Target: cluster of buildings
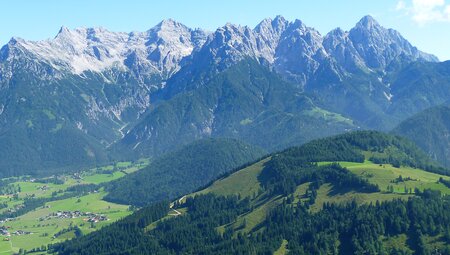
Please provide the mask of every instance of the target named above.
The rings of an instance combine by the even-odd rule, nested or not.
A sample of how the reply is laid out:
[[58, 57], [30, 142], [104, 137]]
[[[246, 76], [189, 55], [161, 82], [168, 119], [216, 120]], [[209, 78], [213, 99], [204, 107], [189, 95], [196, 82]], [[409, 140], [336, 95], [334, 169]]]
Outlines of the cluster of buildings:
[[82, 177], [82, 173], [80, 172], [76, 172], [78, 173], [73, 173], [72, 176], [73, 179], [78, 180], [82, 180], [83, 178]]
[[104, 215], [97, 214], [95, 213], [87, 212], [83, 212], [76, 210], [78, 211], [59, 211], [52, 213], [51, 213], [45, 217], [38, 219], [41, 221], [47, 220], [53, 218], [61, 219], [65, 219], [76, 218], [85, 217], [85, 221], [89, 222], [93, 222], [106, 221], [109, 219]]
[[17, 220], [14, 218], [6, 218], [1, 220], [0, 219], [0, 224], [7, 223], [5, 222]]
[[3, 226], [1, 226], [0, 229], [0, 235], [5, 236], [11, 236], [10, 232], [9, 231], [9, 227]]
[[96, 215], [92, 217], [91, 217], [87, 219], [86, 218], [87, 222], [91, 222], [96, 223], [102, 221], [106, 221], [109, 219], [104, 215]]
[[14, 235], [27, 235], [32, 234], [32, 232], [20, 230], [16, 230], [18, 231], [15, 231], [11, 234]]
[[17, 230], [13, 232], [10, 232], [10, 227], [4, 226], [0, 226], [0, 235], [7, 237], [4, 240], [8, 239], [7, 241], [10, 239], [8, 238], [12, 235], [18, 235], [16, 236], [23, 235], [27, 235], [32, 234], [32, 232], [20, 230]]
[[25, 207], [25, 205], [23, 204], [17, 204], [19, 205], [15, 205], [14, 208], [9, 208], [5, 211], [9, 213], [14, 213], [19, 210]]
[[44, 185], [42, 186], [38, 186], [37, 189], [43, 191], [45, 191], [49, 189], [49, 186], [48, 185]]

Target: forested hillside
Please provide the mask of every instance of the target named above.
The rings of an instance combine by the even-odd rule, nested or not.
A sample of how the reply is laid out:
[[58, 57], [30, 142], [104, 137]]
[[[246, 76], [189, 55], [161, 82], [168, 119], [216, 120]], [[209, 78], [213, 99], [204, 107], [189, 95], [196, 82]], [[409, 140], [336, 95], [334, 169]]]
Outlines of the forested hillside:
[[106, 189], [109, 193], [104, 199], [119, 203], [141, 206], [152, 203], [175, 198], [178, 196], [191, 192], [205, 185], [219, 176], [240, 166], [248, 162], [252, 162], [265, 154], [265, 150], [231, 139], [204, 139], [185, 146], [179, 149], [155, 159], [151, 162], [149, 166], [137, 172], [128, 175], [116, 181], [107, 184]]
[[247, 58], [232, 66], [221, 73], [210, 76], [205, 85], [202, 80], [192, 84], [193, 90], [182, 92], [160, 103], [154, 108], [116, 144], [111, 148], [119, 152], [127, 151], [136, 156], [152, 155], [166, 151], [178, 144], [186, 144], [200, 138], [213, 137], [225, 137], [237, 139], [259, 146], [270, 151], [282, 149], [289, 146], [302, 144], [313, 139], [340, 133], [357, 128], [351, 120], [341, 115], [324, 110], [316, 106], [307, 94], [299, 92], [297, 88], [291, 83], [284, 81], [281, 77], [253, 59]]
[[[141, 214], [135, 214], [118, 223], [87, 236], [70, 241], [61, 245], [54, 245], [52, 250], [61, 254], [209, 254], [270, 254], [282, 247], [291, 254], [430, 254], [438, 249], [443, 254], [449, 254], [450, 230], [450, 202], [447, 198], [443, 199], [437, 194], [427, 191], [419, 198], [414, 198], [407, 201], [402, 200], [358, 206], [354, 203], [342, 206], [326, 205], [319, 213], [310, 213], [307, 206], [287, 200], [273, 210], [261, 226], [265, 230], [251, 235], [238, 234], [231, 229], [221, 233], [216, 230], [221, 226], [233, 222], [238, 215], [251, 211], [251, 206], [248, 200], [239, 201], [237, 197], [217, 197], [210, 194], [187, 200], [184, 206], [190, 212], [185, 216], [172, 218], [159, 223], [156, 228], [146, 231], [145, 227], [163, 216], [167, 207], [156, 205], [146, 209], [145, 219]], [[408, 239], [408, 245], [397, 245], [389, 239], [398, 241]], [[430, 239], [436, 240], [436, 245], [430, 244]]]
[[[61, 254], [120, 254], [124, 252], [128, 254], [249, 254], [271, 254], [275, 252], [301, 254], [427, 254], [437, 250], [443, 254], [450, 252], [450, 199], [442, 194], [450, 194], [447, 184], [449, 177], [420, 170], [418, 166], [425, 166], [429, 170], [446, 173], [446, 169], [436, 167], [416, 146], [402, 138], [377, 132], [365, 131], [351, 133], [314, 141], [303, 146], [289, 149], [272, 155], [257, 163], [226, 175], [203, 190], [189, 195], [170, 204], [150, 206], [116, 224], [89, 235], [50, 247], [51, 251]], [[401, 172], [399, 177], [391, 172]], [[150, 215], [164, 215], [156, 218]]]
[[395, 136], [375, 131], [357, 131], [322, 139], [316, 140], [299, 147], [294, 147], [286, 150], [281, 157], [294, 157], [301, 160], [306, 161], [318, 162], [323, 161], [340, 161], [363, 162], [365, 158], [376, 163], [386, 164], [391, 164], [395, 166], [407, 166], [419, 168], [433, 172], [448, 174], [447, 170], [432, 160], [417, 146], [409, 140], [399, 136]]
[[438, 107], [430, 108], [400, 123], [392, 132], [393, 133], [404, 136], [413, 141], [427, 153], [430, 157], [439, 162], [446, 167], [450, 166], [450, 106], [440, 106]]

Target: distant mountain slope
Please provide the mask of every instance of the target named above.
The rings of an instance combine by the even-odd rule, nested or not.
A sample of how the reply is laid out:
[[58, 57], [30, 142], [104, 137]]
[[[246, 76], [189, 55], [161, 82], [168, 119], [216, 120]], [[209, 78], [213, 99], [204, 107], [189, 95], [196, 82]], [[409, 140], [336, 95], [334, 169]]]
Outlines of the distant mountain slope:
[[109, 158], [102, 145], [94, 138], [85, 134], [75, 127], [69, 126], [62, 127], [53, 125], [49, 123], [44, 124], [35, 121], [32, 128], [17, 126], [13, 126], [11, 129], [0, 135], [0, 142], [2, 145], [0, 148], [0, 177], [5, 177], [27, 175], [41, 175], [39, 176], [75, 171], [81, 168], [89, 168], [109, 162]]
[[450, 167], [450, 106], [439, 106], [437, 107], [431, 108], [415, 115], [399, 124], [392, 132], [396, 134], [404, 136], [413, 141], [427, 153], [430, 157], [439, 162], [446, 167]]
[[106, 190], [110, 193], [104, 198], [107, 200], [125, 204], [130, 204], [141, 206], [157, 202], [175, 198], [180, 195], [188, 193], [205, 185], [220, 175], [232, 170], [248, 162], [254, 161], [265, 154], [264, 150], [232, 139], [204, 139], [185, 146], [179, 149], [155, 159], [151, 162], [149, 166], [135, 173], [126, 176], [117, 181], [111, 183], [107, 185]]
[[182, 93], [166, 101], [162, 102], [153, 109], [134, 127], [125, 136], [113, 149], [121, 151], [125, 148], [137, 155], [153, 154], [168, 150], [178, 144], [184, 144], [196, 139], [204, 137], [230, 137], [240, 139], [248, 143], [257, 145], [269, 150], [282, 148], [292, 144], [300, 144], [315, 138], [338, 133], [357, 128], [350, 120], [338, 114], [325, 111], [315, 106], [311, 99], [303, 93], [299, 93], [293, 85], [282, 80], [279, 76], [250, 59], [244, 60], [215, 76], [207, 83], [195, 90]]
[[437, 106], [450, 101], [450, 61], [438, 63], [411, 63], [398, 71], [391, 74], [387, 80], [390, 84], [392, 96], [392, 104], [386, 113], [394, 116], [398, 119], [402, 119], [402, 116], [411, 116], [433, 106]]
[[[149, 253], [168, 254], [249, 254], [272, 254], [280, 249], [296, 254], [382, 254], [423, 254], [432, 249], [450, 251], [447, 232], [450, 227], [450, 201], [438, 191], [424, 190], [429, 187], [450, 195], [450, 188], [439, 181], [448, 177], [405, 166], [427, 165], [430, 160], [413, 144], [402, 138], [377, 132], [363, 131], [317, 140], [300, 147], [295, 147], [273, 155], [261, 161], [221, 178], [205, 189], [177, 200], [170, 204], [162, 203], [147, 207], [122, 221], [83, 237], [52, 246], [52, 250], [61, 254], [83, 253], [88, 254], [100, 253], [113, 254], [125, 250], [131, 254]], [[401, 161], [403, 166], [392, 166], [389, 162]], [[432, 241], [435, 236], [443, 237], [442, 242]], [[380, 163], [369, 162], [369, 158]], [[407, 189], [416, 185], [416, 189]], [[338, 161], [339, 165], [331, 162]]]
[[[15, 72], [14, 77], [10, 82], [3, 84], [8, 87], [0, 91], [0, 138], [1, 142], [0, 167], [2, 176], [30, 174], [46, 174], [57, 171], [72, 170], [83, 167], [91, 167], [108, 161], [105, 147], [121, 136], [117, 131], [123, 123], [113, 112], [114, 107], [112, 102], [117, 99], [107, 92], [111, 90], [121, 91], [121, 86], [108, 84], [94, 78], [88, 81], [75, 76], [61, 80], [49, 81], [43, 81], [24, 71], [25, 72]], [[129, 106], [127, 116], [138, 115], [140, 103], [137, 97], [135, 104]]]
[[46, 174], [77, 169], [81, 167], [90, 167], [110, 161], [107, 149], [114, 141], [121, 139], [126, 131], [126, 126], [135, 122], [150, 105], [150, 93], [163, 87], [166, 79], [179, 70], [182, 60], [206, 40], [206, 33], [201, 30], [194, 30], [172, 20], [166, 20], [145, 32], [121, 33], [111, 32], [101, 28], [86, 28], [70, 29], [63, 27], [55, 38], [37, 42], [14, 38], [0, 50], [0, 139], [3, 145], [0, 160], [0, 176], [31, 174]]

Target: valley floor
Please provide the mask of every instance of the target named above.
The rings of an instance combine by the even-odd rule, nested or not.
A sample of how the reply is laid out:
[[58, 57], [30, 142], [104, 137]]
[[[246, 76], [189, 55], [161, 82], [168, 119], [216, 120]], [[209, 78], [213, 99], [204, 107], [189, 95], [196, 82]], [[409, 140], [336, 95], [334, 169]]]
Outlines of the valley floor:
[[[27, 176], [4, 180], [7, 184], [0, 187], [0, 202], [3, 206], [0, 212], [2, 219], [0, 223], [0, 254], [12, 254], [23, 250], [40, 252], [46, 250], [48, 244], [60, 242], [74, 237], [81, 234], [86, 234], [118, 220], [132, 213], [128, 205], [122, 205], [104, 201], [103, 197], [107, 194], [100, 185], [120, 178], [148, 165], [148, 161], [144, 160], [134, 164], [130, 162], [120, 162], [113, 165], [82, 171], [72, 174], [67, 174], [39, 179]], [[74, 193], [71, 187], [97, 185], [94, 189], [81, 193]], [[27, 209], [26, 201], [31, 199], [42, 201], [40, 205]], [[14, 215], [14, 213], [20, 214], [15, 217], [6, 217], [10, 215]]]

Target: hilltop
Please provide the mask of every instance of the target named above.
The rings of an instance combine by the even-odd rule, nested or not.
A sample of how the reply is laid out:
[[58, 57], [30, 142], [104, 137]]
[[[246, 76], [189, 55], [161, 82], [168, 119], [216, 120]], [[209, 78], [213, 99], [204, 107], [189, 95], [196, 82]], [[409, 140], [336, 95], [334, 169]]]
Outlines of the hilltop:
[[[303, 146], [291, 148], [272, 155], [256, 163], [224, 176], [206, 188], [176, 200], [172, 204], [160, 203], [143, 209], [138, 213], [95, 233], [53, 247], [53, 251], [63, 254], [103, 252], [107, 254], [125, 250], [132, 254], [144, 252], [154, 252], [162, 254], [189, 253], [228, 254], [245, 253], [252, 250], [256, 253], [278, 252], [282, 254], [288, 251], [301, 254], [358, 254], [365, 251], [407, 254], [419, 253], [435, 247], [448, 252], [448, 225], [450, 202], [440, 194], [450, 194], [449, 177], [427, 171], [432, 170], [436, 172], [447, 173], [445, 169], [438, 167], [410, 142], [402, 138], [381, 133], [368, 131], [346, 134], [314, 141]], [[119, 241], [113, 243], [107, 237], [114, 233]], [[421, 221], [432, 216], [433, 222]]]

